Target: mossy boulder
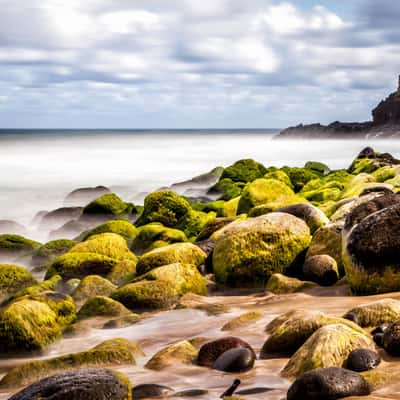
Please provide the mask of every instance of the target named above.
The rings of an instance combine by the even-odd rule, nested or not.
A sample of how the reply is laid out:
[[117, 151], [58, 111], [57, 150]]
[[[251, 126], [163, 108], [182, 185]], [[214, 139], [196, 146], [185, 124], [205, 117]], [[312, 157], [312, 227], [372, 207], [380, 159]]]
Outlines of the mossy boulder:
[[224, 171], [221, 176], [221, 180], [227, 178], [225, 179], [230, 179], [234, 182], [250, 182], [262, 177], [267, 173], [267, 170], [262, 164], [251, 159], [242, 159], [227, 167]]
[[87, 300], [95, 296], [108, 296], [117, 289], [117, 286], [112, 283], [108, 280], [98, 275], [90, 275], [83, 278], [80, 282], [78, 286], [73, 293], [72, 296], [77, 303], [80, 304], [84, 303]]
[[205, 262], [206, 255], [199, 247], [191, 243], [177, 243], [155, 249], [146, 253], [140, 257], [136, 267], [138, 275], [141, 275], [157, 267], [175, 263], [192, 264], [198, 266]]
[[290, 359], [282, 371], [282, 376], [289, 378], [294, 378], [308, 371], [319, 368], [334, 367], [342, 367], [351, 352], [356, 349], [363, 348], [373, 350], [375, 349], [375, 344], [367, 334], [356, 331], [343, 324], [333, 324], [324, 326], [317, 330], [299, 349]]
[[95, 187], [91, 187], [79, 188], [74, 190], [67, 195], [64, 201], [65, 205], [75, 206], [85, 204], [94, 200], [99, 197], [103, 195], [111, 192], [107, 187], [103, 186], [97, 186]]
[[57, 321], [57, 315], [46, 303], [27, 299], [22, 299], [12, 303], [0, 311], [0, 354], [11, 354], [42, 350], [49, 344], [56, 340], [61, 334], [61, 328]]
[[374, 176], [377, 182], [384, 182], [388, 180], [393, 179], [396, 175], [397, 171], [396, 167], [388, 166], [384, 166], [373, 172], [371, 175]]
[[348, 316], [352, 316], [357, 323], [359, 325], [363, 327], [376, 327], [384, 323], [392, 323], [400, 318], [400, 301], [394, 299], [388, 298], [380, 300], [358, 306], [348, 311], [344, 316], [345, 319]]
[[119, 216], [126, 216], [132, 213], [135, 209], [134, 205], [130, 203], [126, 203], [118, 196], [114, 193], [108, 193], [101, 196], [94, 200], [84, 207], [82, 214], [85, 216], [101, 215], [114, 217]]
[[363, 173], [367, 173], [369, 174], [377, 170], [382, 166], [380, 164], [376, 159], [372, 158], [356, 158], [351, 165], [348, 170], [351, 173], [355, 175]]
[[139, 317], [126, 308], [125, 306], [117, 301], [105, 296], [94, 296], [89, 299], [85, 302], [81, 308], [78, 313], [78, 318], [83, 319], [97, 317], [108, 317], [112, 318], [117, 317], [134, 317], [138, 322]]
[[302, 291], [313, 288], [317, 286], [314, 282], [304, 281], [300, 280], [296, 278], [286, 276], [282, 274], [277, 273], [272, 275], [269, 279], [266, 286], [266, 290], [272, 293], [277, 294], [288, 294]]
[[293, 186], [291, 181], [289, 177], [284, 171], [280, 170], [274, 170], [276, 171], [271, 171], [265, 174], [263, 178], [266, 179], [272, 179], [277, 180], [283, 183], [290, 188], [293, 189]]
[[118, 301], [128, 308], [135, 310], [147, 309], [151, 310], [154, 309], [168, 309], [178, 301], [179, 295], [173, 285], [169, 282], [161, 280], [150, 281], [144, 280], [134, 283], [128, 284], [118, 289], [112, 293], [111, 298]]
[[90, 350], [78, 353], [68, 354], [61, 356], [44, 360], [29, 361], [21, 364], [15, 367], [3, 377], [0, 383], [0, 389], [7, 389], [14, 388], [30, 384], [36, 381], [58, 373], [61, 373], [81, 368], [92, 368], [100, 366], [104, 367], [118, 365], [136, 365], [135, 355], [144, 355], [138, 345], [126, 339], [112, 339], [101, 343]]
[[138, 232], [137, 228], [130, 222], [126, 220], [111, 220], [113, 221], [108, 221], [100, 225], [81, 234], [78, 239], [82, 241], [86, 240], [92, 236], [104, 233], [113, 233], [117, 234], [125, 239], [129, 243], [137, 236]]
[[60, 289], [60, 288], [64, 289], [62, 283], [62, 277], [59, 275], [55, 275], [49, 279], [25, 288], [18, 291], [13, 294], [9, 300], [14, 300], [21, 297], [29, 295], [35, 295], [40, 294], [47, 291], [56, 291]]
[[187, 293], [192, 293], [202, 295], [207, 295], [207, 281], [200, 273], [195, 265], [189, 264], [175, 263], [155, 268], [140, 277], [136, 278], [136, 281], [140, 281], [145, 280], [149, 281], [162, 280], [170, 283], [179, 295], [183, 295]]
[[107, 276], [107, 279], [111, 281], [114, 285], [120, 286], [130, 281], [134, 277], [136, 276], [136, 260], [124, 259], [115, 264], [111, 271]]
[[221, 329], [223, 331], [230, 331], [242, 328], [247, 326], [257, 321], [263, 317], [263, 313], [258, 311], [252, 311], [240, 315], [240, 316], [234, 318], [223, 325]]
[[346, 186], [342, 192], [340, 197], [343, 199], [348, 198], [360, 196], [365, 190], [372, 187], [377, 184], [375, 177], [369, 174], [361, 173], [353, 178]]
[[35, 250], [32, 255], [32, 264], [36, 266], [43, 265], [47, 264], [51, 262], [59, 256], [69, 251], [76, 243], [75, 241], [68, 239], [58, 239], [46, 243], [42, 245]]
[[301, 191], [305, 184], [312, 180], [320, 177], [321, 175], [310, 169], [306, 168], [292, 167], [288, 167], [286, 166], [280, 169], [285, 172], [289, 177], [291, 181], [294, 191], [297, 192]]
[[195, 240], [204, 227], [208, 222], [212, 220], [216, 217], [216, 213], [214, 212], [207, 213], [199, 211], [194, 210], [190, 210], [182, 219], [177, 227], [177, 228], [182, 230], [191, 241]]
[[294, 193], [291, 188], [282, 182], [275, 179], [269, 179], [261, 178], [247, 184], [244, 189], [240, 198], [237, 213], [246, 213], [252, 208], [263, 204], [276, 202], [282, 198], [294, 196]]
[[273, 273], [281, 273], [286, 269], [293, 266], [309, 245], [311, 240], [310, 231], [305, 222], [298, 218], [286, 213], [272, 213], [266, 215], [231, 224], [224, 228], [223, 234], [217, 239], [213, 255], [213, 263], [215, 275], [217, 282], [229, 286], [264, 286]]
[[235, 221], [235, 218], [215, 218], [211, 220], [204, 226], [204, 227], [198, 236], [196, 241], [202, 241], [210, 238], [213, 233], [224, 227], [234, 221]]
[[154, 370], [159, 371], [171, 366], [175, 366], [178, 364], [192, 364], [197, 357], [198, 351], [191, 343], [185, 340], [170, 345], [156, 353], [147, 363], [145, 366], [146, 368]]
[[261, 351], [263, 355], [274, 354], [287, 354], [291, 355], [299, 349], [315, 331], [326, 325], [337, 324], [341, 324], [346, 326], [360, 334], [364, 334], [364, 331], [356, 324], [346, 319], [330, 316], [318, 311], [293, 310], [281, 315], [273, 320], [267, 325], [266, 330], [270, 335], [264, 344]]
[[325, 164], [320, 162], [314, 161], [308, 161], [303, 167], [319, 174], [325, 175], [329, 174], [330, 170], [330, 168]]
[[184, 232], [180, 230], [166, 227], [161, 224], [162, 223], [154, 222], [142, 226], [137, 229], [137, 235], [133, 241], [131, 245], [131, 249], [137, 254], [142, 254], [148, 251], [153, 249], [154, 243], [158, 242], [162, 242], [166, 244], [170, 244], [183, 242], [187, 242], [188, 240]]
[[217, 195], [220, 200], [228, 201], [240, 196], [245, 185], [245, 182], [235, 182], [231, 179], [225, 177], [215, 184], [208, 192], [209, 195]]
[[38, 242], [34, 241], [19, 235], [11, 234], [4, 234], [0, 236], [0, 258], [13, 259], [26, 255], [30, 253], [42, 245]]
[[34, 285], [36, 281], [31, 275], [29, 271], [25, 268], [20, 266], [5, 264], [0, 264], [0, 303], [1, 303], [14, 293], [27, 287]]
[[213, 212], [215, 213], [217, 217], [225, 217], [225, 201], [223, 200], [217, 200], [207, 203], [196, 203], [192, 205], [193, 209], [197, 211], [201, 211], [206, 213]]

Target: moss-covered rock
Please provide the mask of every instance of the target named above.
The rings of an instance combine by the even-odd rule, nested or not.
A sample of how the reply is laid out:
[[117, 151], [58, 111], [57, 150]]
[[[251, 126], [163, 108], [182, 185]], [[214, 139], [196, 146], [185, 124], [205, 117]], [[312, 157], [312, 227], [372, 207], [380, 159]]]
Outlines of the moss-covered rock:
[[384, 166], [375, 171], [371, 174], [375, 178], [377, 182], [384, 182], [388, 180], [393, 179], [396, 175], [397, 170], [396, 167], [388, 166]]
[[262, 355], [274, 354], [279, 353], [291, 355], [299, 349], [314, 332], [325, 325], [338, 324], [345, 325], [360, 334], [364, 334], [364, 331], [356, 324], [346, 319], [330, 316], [318, 311], [293, 310], [286, 313], [276, 318], [267, 325], [266, 330], [270, 335], [264, 344], [262, 350]]
[[217, 200], [207, 203], [197, 203], [192, 205], [193, 209], [197, 211], [201, 211], [206, 213], [213, 212], [215, 213], [217, 217], [225, 217], [225, 201], [223, 200]]
[[135, 210], [134, 205], [130, 203], [126, 203], [118, 196], [114, 193], [108, 193], [101, 196], [94, 200], [84, 207], [82, 214], [86, 216], [96, 215], [115, 216], [123, 216], [131, 214]]
[[289, 177], [284, 171], [280, 170], [274, 170], [276, 171], [271, 171], [265, 174], [263, 178], [266, 179], [272, 179], [277, 180], [283, 183], [290, 188], [293, 189], [293, 186], [291, 181]]
[[372, 187], [377, 184], [375, 177], [369, 174], [364, 173], [360, 173], [353, 178], [346, 186], [342, 192], [340, 197], [343, 199], [348, 198], [360, 196], [364, 190]]
[[386, 323], [390, 323], [394, 322], [400, 318], [400, 301], [394, 299], [388, 298], [380, 300], [358, 306], [346, 312], [345, 317], [350, 315], [354, 317], [358, 324], [363, 327], [376, 327], [381, 324]]
[[317, 286], [314, 282], [304, 281], [300, 280], [296, 278], [286, 276], [282, 274], [277, 274], [272, 275], [268, 281], [266, 286], [266, 290], [275, 294], [286, 294], [298, 292], [313, 288]]
[[115, 264], [111, 271], [107, 276], [107, 279], [111, 281], [114, 285], [120, 286], [132, 280], [136, 275], [136, 266], [137, 262], [135, 260], [125, 259]]
[[36, 266], [43, 265], [47, 264], [51, 262], [59, 256], [69, 251], [76, 243], [75, 241], [68, 239], [58, 239], [46, 243], [42, 245], [35, 250], [32, 255], [32, 264]]
[[183, 364], [192, 364], [197, 357], [198, 351], [190, 342], [186, 341], [181, 341], [176, 343], [172, 344], [156, 353], [148, 362], [145, 366], [146, 368], [158, 371], [160, 371], [170, 366], [175, 366], [180, 363]]
[[374, 350], [375, 346], [374, 342], [365, 334], [356, 331], [342, 324], [334, 324], [321, 327], [308, 339], [290, 359], [282, 371], [282, 376], [289, 378], [294, 378], [306, 372], [317, 368], [336, 367], [342, 367], [351, 352], [358, 348], [362, 348]]
[[235, 182], [228, 178], [224, 178], [218, 182], [209, 190], [208, 194], [213, 195], [217, 195], [220, 200], [228, 201], [240, 196], [245, 185], [245, 182]]
[[42, 350], [49, 344], [56, 340], [61, 334], [61, 330], [60, 326], [57, 322], [57, 315], [46, 303], [27, 299], [23, 299], [12, 303], [4, 309], [0, 311], [0, 354], [20, 353], [32, 351]]
[[190, 264], [198, 266], [205, 262], [206, 255], [199, 247], [191, 243], [177, 243], [155, 249], [145, 254], [140, 257], [136, 267], [138, 275], [141, 275], [157, 267], [165, 265], [177, 263]]
[[251, 159], [243, 159], [236, 162], [230, 166], [225, 169], [221, 176], [221, 179], [230, 179], [234, 182], [250, 182], [262, 177], [267, 173], [267, 170], [262, 164]]
[[137, 236], [138, 232], [137, 228], [133, 224], [126, 220], [111, 220], [113, 221], [108, 221], [100, 225], [81, 234], [78, 239], [82, 241], [86, 240], [92, 236], [104, 233], [113, 233], [117, 234], [125, 239], [129, 243]]
[[310, 244], [311, 238], [308, 226], [300, 219], [286, 213], [272, 213], [267, 215], [231, 224], [224, 228], [224, 232], [217, 240], [213, 254], [213, 263], [215, 275], [217, 282], [231, 286], [260, 286], [265, 284], [273, 273], [281, 273], [287, 268], [293, 265]]
[[325, 164], [320, 162], [314, 161], [307, 161], [304, 167], [305, 168], [317, 173], [318, 174], [326, 175], [329, 174], [330, 170], [330, 168]]
[[261, 178], [247, 184], [244, 189], [240, 198], [238, 208], [238, 213], [246, 213], [254, 207], [259, 205], [276, 202], [282, 198], [294, 196], [294, 192], [286, 185], [282, 182], [274, 179], [269, 179]]
[[321, 175], [312, 170], [307, 168], [292, 167], [288, 167], [284, 166], [281, 170], [285, 172], [289, 177], [292, 183], [295, 192], [299, 192], [303, 188], [305, 184], [312, 180], [320, 177]]
[[80, 282], [78, 286], [73, 293], [72, 296], [77, 303], [80, 304], [84, 303], [87, 300], [95, 296], [108, 296], [117, 289], [117, 286], [112, 283], [108, 280], [98, 275], [90, 275], [83, 278]]
[[198, 235], [207, 223], [212, 220], [216, 217], [216, 213], [212, 212], [208, 213], [202, 212], [200, 211], [190, 210], [181, 220], [177, 227], [179, 229], [183, 231], [186, 235], [192, 241], [196, 239]]
[[118, 301], [128, 308], [133, 310], [138, 309], [165, 309], [169, 308], [178, 301], [179, 296], [172, 283], [161, 280], [149, 281], [144, 280], [126, 285], [116, 290], [110, 297]]
[[18, 291], [13, 294], [9, 300], [11, 301], [24, 296], [31, 295], [36, 295], [48, 291], [57, 291], [62, 285], [62, 277], [59, 275], [55, 275], [49, 279], [25, 288]]
[[215, 218], [211, 220], [210, 220], [204, 227], [200, 233], [197, 238], [197, 241], [202, 241], [210, 238], [213, 233], [229, 224], [234, 221], [235, 221], [235, 218]]
[[257, 321], [263, 317], [263, 313], [258, 311], [251, 311], [253, 312], [249, 312], [239, 315], [241, 316], [236, 317], [224, 324], [222, 328], [220, 329], [223, 331], [229, 331], [245, 327], [246, 326]]
[[356, 158], [351, 165], [348, 170], [351, 173], [355, 175], [363, 173], [367, 173], [369, 174], [379, 169], [381, 165], [380, 164], [376, 159], [370, 158]]
[[26, 268], [14, 265], [4, 264], [0, 264], [0, 303], [1, 303], [14, 293], [27, 287], [34, 285], [36, 282], [29, 272]]
[[303, 275], [305, 279], [309, 280], [318, 284], [322, 286], [329, 286], [333, 285], [338, 281], [340, 276], [336, 260], [328, 255], [317, 255], [307, 259], [303, 266]]
[[149, 281], [162, 280], [170, 283], [179, 295], [182, 295], [188, 293], [192, 293], [202, 295], [207, 295], [207, 281], [200, 273], [195, 265], [189, 264], [175, 263], [155, 268], [140, 277], [136, 278], [136, 281], [148, 280]]
[[306, 201], [305, 199], [297, 195], [290, 196], [284, 196], [279, 198], [272, 202], [263, 204], [256, 206], [249, 210], [248, 217], [255, 217], [267, 214], [273, 212], [278, 212], [282, 208], [289, 206], [296, 205], [301, 203], [305, 203]]
[[41, 245], [40, 243], [26, 238], [22, 236], [13, 234], [4, 234], [0, 236], [0, 258], [14, 259], [18, 257], [26, 255], [30, 253]]
[[60, 373], [82, 368], [103, 367], [118, 365], [136, 365], [135, 355], [144, 355], [138, 345], [126, 339], [112, 339], [101, 343], [90, 350], [78, 353], [68, 354], [61, 356], [44, 360], [29, 361], [21, 364], [15, 367], [3, 377], [0, 383], [0, 388], [5, 389], [14, 388], [30, 384], [38, 380]]

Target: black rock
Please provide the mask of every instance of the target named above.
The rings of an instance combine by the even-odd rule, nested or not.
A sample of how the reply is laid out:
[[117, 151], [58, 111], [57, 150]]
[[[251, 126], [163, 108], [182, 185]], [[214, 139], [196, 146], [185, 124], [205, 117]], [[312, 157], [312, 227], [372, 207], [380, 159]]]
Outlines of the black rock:
[[390, 355], [398, 357], [400, 356], [400, 321], [397, 321], [388, 327], [383, 334], [382, 346]]
[[369, 395], [371, 391], [368, 383], [359, 373], [342, 368], [331, 367], [329, 368], [322, 368], [309, 371], [298, 377], [290, 387], [287, 394], [287, 400], [334, 400], [350, 396], [360, 396]]
[[333, 285], [338, 281], [339, 277], [337, 270], [337, 263], [331, 256], [327, 255], [316, 255], [307, 259], [303, 266], [303, 274], [305, 279], [316, 283], [322, 286], [329, 286]]
[[214, 369], [226, 372], [237, 373], [244, 372], [249, 370], [254, 367], [255, 357], [253, 352], [246, 348], [235, 348], [227, 351], [220, 355], [214, 363], [212, 367]]
[[135, 386], [132, 390], [134, 400], [140, 399], [155, 398], [161, 398], [165, 397], [174, 393], [173, 389], [167, 386], [156, 384], [143, 384]]
[[342, 318], [346, 319], [355, 323], [358, 325], [360, 325], [360, 321], [358, 316], [356, 314], [352, 313], [346, 313]]
[[384, 334], [382, 333], [377, 333], [373, 335], [373, 339], [377, 346], [382, 347], [383, 345], [383, 338]]
[[202, 273], [212, 273], [213, 271], [213, 266], [212, 259], [216, 241], [208, 239], [209, 240], [198, 241], [200, 242], [195, 242], [194, 244], [201, 248], [206, 254], [207, 256], [204, 265], [204, 271], [198, 270]]
[[381, 360], [380, 356], [375, 352], [371, 350], [367, 349], [356, 349], [351, 352], [348, 357], [345, 363], [346, 368], [357, 372], [361, 372], [370, 370], [376, 368], [380, 364]]
[[53, 376], [36, 382], [14, 395], [8, 400], [127, 400], [131, 388], [123, 380], [119, 378], [115, 372], [105, 369], [83, 369], [75, 371]]
[[387, 329], [390, 325], [389, 323], [382, 323], [373, 330], [371, 332], [372, 335], [378, 334], [382, 333], [383, 334]]

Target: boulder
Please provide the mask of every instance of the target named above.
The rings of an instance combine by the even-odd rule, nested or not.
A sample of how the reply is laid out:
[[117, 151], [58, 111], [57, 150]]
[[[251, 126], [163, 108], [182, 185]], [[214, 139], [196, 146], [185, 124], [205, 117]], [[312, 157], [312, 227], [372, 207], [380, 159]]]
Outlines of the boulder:
[[397, 321], [392, 324], [384, 331], [382, 340], [382, 344], [387, 353], [395, 357], [400, 357], [400, 321]]
[[98, 296], [108, 296], [117, 289], [117, 286], [112, 283], [108, 280], [98, 275], [88, 275], [81, 280], [77, 288], [73, 292], [72, 296], [77, 303], [80, 304], [93, 297]]
[[222, 328], [220, 329], [223, 331], [229, 331], [241, 328], [251, 324], [263, 317], [263, 313], [262, 313], [258, 311], [251, 311], [253, 312], [249, 312], [239, 315], [241, 316], [236, 317], [224, 324]]
[[352, 351], [349, 355], [347, 359], [344, 364], [347, 369], [358, 372], [362, 372], [374, 369], [380, 364], [381, 360], [379, 354], [374, 351], [370, 349], [364, 349], [360, 348]]
[[35, 250], [32, 255], [32, 265], [36, 266], [40, 266], [48, 264], [55, 260], [56, 258], [69, 251], [72, 247], [76, 245], [75, 241], [68, 239], [58, 239], [46, 243], [42, 245]]
[[303, 272], [304, 278], [308, 280], [316, 283], [322, 286], [330, 286], [335, 284], [339, 279], [339, 273], [336, 261], [335, 259], [328, 255], [316, 255], [311, 257], [307, 258], [303, 266]]
[[107, 193], [97, 198], [85, 206], [81, 214], [85, 217], [102, 216], [111, 217], [115, 217], [128, 216], [135, 211], [134, 205], [130, 203], [126, 203], [118, 196], [114, 193]]
[[39, 229], [47, 231], [57, 228], [71, 220], [77, 219], [81, 216], [83, 208], [81, 207], [62, 207], [46, 213], [42, 217], [39, 225]]
[[154, 398], [163, 398], [168, 397], [174, 394], [174, 390], [168, 386], [150, 383], [148, 384], [141, 384], [133, 387], [134, 399], [136, 400]]
[[103, 195], [112, 192], [106, 187], [102, 186], [93, 187], [81, 188], [75, 190], [69, 193], [64, 200], [64, 204], [68, 206], [77, 206], [89, 203], [90, 202]]
[[233, 348], [228, 350], [221, 354], [213, 364], [211, 368], [225, 372], [236, 373], [240, 373], [245, 372], [253, 368], [255, 360], [255, 353], [247, 348]]
[[272, 293], [277, 294], [288, 294], [302, 291], [313, 288], [317, 286], [314, 282], [307, 281], [303, 281], [296, 278], [289, 277], [282, 274], [273, 274], [268, 281], [266, 286], [266, 290]]
[[207, 223], [199, 234], [197, 238], [197, 241], [204, 241], [210, 238], [214, 232], [215, 232], [229, 224], [234, 221], [235, 221], [235, 218], [232, 218], [223, 217], [219, 218], [215, 218], [211, 220]]
[[273, 273], [281, 273], [298, 262], [311, 241], [309, 228], [301, 219], [285, 213], [273, 213], [266, 215], [231, 224], [224, 228], [224, 231], [217, 240], [213, 254], [213, 262], [215, 277], [218, 283], [230, 286], [263, 286]]
[[314, 179], [317, 179], [322, 175], [312, 170], [307, 168], [291, 167], [283, 167], [282, 169], [289, 177], [292, 183], [295, 192], [301, 191], [305, 185], [310, 181]]
[[19, 257], [25, 256], [31, 253], [41, 245], [41, 244], [35, 241], [31, 240], [19, 235], [9, 234], [2, 234], [0, 237], [0, 259], [13, 260]]
[[267, 173], [267, 170], [262, 164], [251, 159], [242, 159], [229, 166], [225, 168], [221, 176], [221, 180], [224, 179], [230, 179], [234, 182], [251, 182], [263, 176]]
[[117, 234], [125, 239], [129, 243], [137, 236], [138, 232], [137, 228], [130, 222], [126, 220], [111, 220], [113, 221], [108, 221], [96, 227], [84, 232], [79, 236], [79, 240], [85, 241], [92, 236], [104, 233], [113, 233]]
[[34, 285], [36, 281], [27, 269], [23, 267], [15, 265], [4, 264], [0, 264], [0, 304], [16, 292], [30, 286]]

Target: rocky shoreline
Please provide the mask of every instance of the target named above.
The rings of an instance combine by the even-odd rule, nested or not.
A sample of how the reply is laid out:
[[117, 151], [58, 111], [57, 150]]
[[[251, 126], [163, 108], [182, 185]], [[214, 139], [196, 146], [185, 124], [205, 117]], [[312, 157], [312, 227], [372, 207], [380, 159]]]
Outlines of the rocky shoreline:
[[[66, 207], [39, 213], [31, 224], [48, 233], [50, 242], [40, 243], [21, 235], [26, 229], [13, 221], [0, 221], [0, 356], [0, 396], [11, 400], [76, 399], [122, 400], [156, 398], [188, 398], [263, 399], [267, 394], [270, 399], [337, 399], [352, 396], [366, 396], [372, 399], [389, 386], [392, 391], [385, 399], [400, 395], [396, 386], [400, 372], [400, 262], [400, 161], [391, 155], [366, 148], [344, 170], [332, 170], [322, 162], [308, 161], [304, 166], [278, 168], [247, 159], [175, 185], [170, 189], [161, 189], [147, 195], [143, 205], [129, 204], [105, 187], [77, 189], [66, 198]], [[70, 342], [80, 351], [54, 353], [55, 346], [67, 347]], [[180, 387], [179, 380], [198, 378], [196, 387]], [[83, 345], [93, 333], [103, 338], [90, 345]]]

